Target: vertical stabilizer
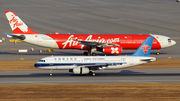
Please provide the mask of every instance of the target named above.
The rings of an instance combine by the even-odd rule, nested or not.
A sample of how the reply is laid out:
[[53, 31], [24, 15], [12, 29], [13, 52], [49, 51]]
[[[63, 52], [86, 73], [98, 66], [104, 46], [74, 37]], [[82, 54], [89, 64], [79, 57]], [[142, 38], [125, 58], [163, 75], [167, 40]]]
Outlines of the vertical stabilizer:
[[40, 34], [30, 29], [17, 15], [12, 11], [5, 11], [5, 14], [9, 23], [12, 30], [14, 34]]
[[130, 56], [144, 56], [149, 57], [151, 50], [154, 37], [148, 37], [141, 45], [136, 51], [135, 53]]

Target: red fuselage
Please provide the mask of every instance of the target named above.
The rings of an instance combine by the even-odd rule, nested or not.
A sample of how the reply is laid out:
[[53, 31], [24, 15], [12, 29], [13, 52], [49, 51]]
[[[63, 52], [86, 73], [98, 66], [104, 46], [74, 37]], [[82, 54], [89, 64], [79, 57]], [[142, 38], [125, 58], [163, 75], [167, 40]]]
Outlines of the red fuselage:
[[[99, 35], [93, 34], [61, 34], [44, 34], [50, 37], [55, 40], [60, 50], [61, 49], [76, 49], [89, 50], [92, 48], [78, 43], [80, 42], [76, 41], [78, 40], [85, 41], [98, 42], [105, 43], [116, 44], [122, 47], [122, 49], [137, 49], [144, 41], [148, 36], [153, 36], [151, 35], [145, 35], [135, 34], [137, 35], [131, 34], [113, 34], [97, 34]], [[152, 49], [161, 49], [161, 46], [159, 42], [155, 37], [152, 45]], [[97, 48], [97, 50], [102, 50], [99, 48]]]

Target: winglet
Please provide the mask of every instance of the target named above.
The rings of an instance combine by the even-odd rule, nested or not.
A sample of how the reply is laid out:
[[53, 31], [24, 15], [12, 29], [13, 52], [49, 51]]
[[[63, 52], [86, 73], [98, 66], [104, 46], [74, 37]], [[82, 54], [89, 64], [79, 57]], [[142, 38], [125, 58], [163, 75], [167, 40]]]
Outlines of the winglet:
[[151, 50], [154, 37], [150, 37], [146, 38], [146, 39], [136, 51], [137, 52], [135, 52], [130, 56], [142, 56], [149, 57]]
[[17, 15], [12, 11], [5, 11], [5, 14], [9, 23], [12, 30], [14, 34], [40, 34], [30, 29]]

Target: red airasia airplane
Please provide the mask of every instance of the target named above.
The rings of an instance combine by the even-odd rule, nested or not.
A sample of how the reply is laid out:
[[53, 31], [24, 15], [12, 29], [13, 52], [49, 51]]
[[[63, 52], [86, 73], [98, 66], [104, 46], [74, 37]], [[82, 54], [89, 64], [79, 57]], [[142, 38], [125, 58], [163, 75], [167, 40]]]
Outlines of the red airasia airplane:
[[[9, 34], [10, 37], [22, 40], [23, 41], [28, 43], [45, 47], [63, 49], [74, 49], [85, 50], [84, 55], [96, 55], [95, 51], [100, 51], [104, 53], [113, 54], [121, 54], [123, 49], [137, 49], [144, 41], [147, 37], [152, 36], [154, 37], [153, 46], [152, 44], [152, 49], [156, 49], [159, 50], [162, 48], [164, 48], [172, 46], [176, 44], [176, 42], [169, 37], [161, 35], [148, 34], [144, 35], [140, 34], [60, 34], [56, 32], [54, 33], [56, 34], [42, 34], [35, 32], [28, 27], [13, 11], [5, 11], [5, 14], [7, 18], [13, 32], [13, 34]], [[149, 49], [147, 48], [149, 47], [144, 47], [145, 50]], [[159, 51], [156, 53], [159, 54]]]

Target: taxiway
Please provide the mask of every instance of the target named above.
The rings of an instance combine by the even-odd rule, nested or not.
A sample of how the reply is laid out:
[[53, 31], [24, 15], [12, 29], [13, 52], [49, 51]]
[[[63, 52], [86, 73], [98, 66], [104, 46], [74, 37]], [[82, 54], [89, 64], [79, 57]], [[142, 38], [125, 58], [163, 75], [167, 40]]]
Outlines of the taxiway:
[[53, 76], [49, 76], [49, 70], [26, 71], [0, 71], [0, 85], [4, 85], [23, 84], [98, 84], [107, 83], [105, 84], [112, 83], [180, 83], [180, 68], [144, 68], [142, 69], [128, 69], [110, 70], [100, 71], [96, 71], [96, 75], [95, 77], [88, 75], [77, 75], [70, 73], [66, 70], [61, 70], [53, 71]]
[[[173, 59], [180, 59], [180, 9], [180, 3], [173, 0], [109, 0], [76, 0], [72, 1], [64, 0], [52, 0], [48, 1], [40, 0], [9, 0], [0, 1], [0, 38], [5, 38], [6, 40], [0, 43], [0, 61], [4, 61], [9, 60], [9, 61], [25, 59], [23, 60], [38, 60], [44, 57], [52, 55], [82, 55], [83, 51], [75, 50], [61, 50], [55, 49], [54, 52], [44, 52], [45, 48], [40, 47], [24, 43], [20, 43], [14, 44], [9, 42], [9, 38], [6, 38], [4, 32], [8, 33], [12, 33], [11, 29], [5, 16], [4, 11], [12, 10], [32, 29], [37, 32], [42, 33], [53, 33], [56, 31], [60, 33], [81, 34], [91, 33], [95, 34], [97, 33], [110, 34], [108, 33], [117, 34], [158, 34], [168, 36], [175, 40], [177, 43], [176, 45], [166, 49], [162, 49], [161, 55], [155, 55], [156, 51], [157, 50], [153, 50], [150, 55], [159, 59], [168, 59], [169, 57]], [[49, 71], [0, 71], [0, 85], [21, 84], [60, 84], [99, 83], [180, 83], [180, 69], [176, 68], [166, 68], [158, 69], [152, 68], [154, 69], [127, 69], [116, 71], [111, 71], [97, 72], [97, 76], [93, 77], [86, 75], [81, 76], [77, 75], [73, 75], [65, 71], [54, 71], [54, 75], [51, 77], [49, 77]], [[123, 55], [130, 55], [136, 50], [123, 50]], [[17, 50], [20, 49], [28, 49], [28, 53], [18, 53]], [[29, 50], [34, 47], [35, 51], [33, 53]], [[39, 53], [39, 50], [43, 50], [43, 53]], [[99, 53], [97, 55], [103, 55], [105, 54]]]

